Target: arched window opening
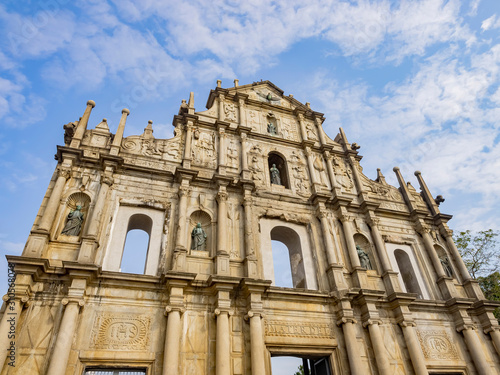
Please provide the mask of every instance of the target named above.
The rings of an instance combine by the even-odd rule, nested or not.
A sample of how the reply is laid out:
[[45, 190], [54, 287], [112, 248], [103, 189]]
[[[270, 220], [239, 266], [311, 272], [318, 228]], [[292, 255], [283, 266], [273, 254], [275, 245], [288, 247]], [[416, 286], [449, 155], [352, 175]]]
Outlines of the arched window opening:
[[408, 254], [404, 250], [397, 249], [394, 253], [395, 258], [402, 278], [407, 292], [410, 293], [415, 293], [419, 296], [416, 298], [423, 298], [421, 289], [418, 282], [417, 278], [412, 265]]
[[272, 249], [275, 280], [275, 285], [284, 287], [307, 288], [300, 238], [298, 234], [293, 230], [287, 227], [277, 226], [271, 230]]
[[279, 185], [283, 186], [288, 189], [290, 185], [289, 186], [289, 181], [287, 167], [285, 159], [277, 153], [271, 152], [268, 157], [268, 161], [269, 169], [271, 184]]
[[120, 272], [128, 273], [145, 274], [146, 262], [149, 249], [151, 231], [153, 222], [149, 216], [141, 214], [135, 214], [130, 217], [127, 229], [127, 233], [121, 260], [120, 267]]

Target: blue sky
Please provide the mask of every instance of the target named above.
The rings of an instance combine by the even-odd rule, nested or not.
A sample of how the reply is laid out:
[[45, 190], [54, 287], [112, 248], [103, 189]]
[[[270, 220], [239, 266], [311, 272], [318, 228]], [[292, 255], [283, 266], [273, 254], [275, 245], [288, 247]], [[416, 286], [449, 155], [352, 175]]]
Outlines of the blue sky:
[[131, 109], [125, 135], [140, 134], [149, 120], [153, 120], [154, 135], [160, 139], [172, 135], [171, 121], [181, 102], [194, 90], [196, 110], [203, 110], [210, 89], [222, 78], [222, 87], [231, 87], [235, 78], [243, 85], [260, 79], [269, 80], [302, 102], [310, 102], [313, 109], [326, 114], [325, 130], [333, 138], [342, 125], [350, 142], [360, 144], [365, 175], [375, 179], [377, 168], [381, 168], [389, 183], [396, 183], [392, 168], [399, 165], [406, 180], [417, 186], [413, 172], [420, 169], [433, 195], [442, 194], [446, 199], [441, 211], [455, 215], [449, 226], [455, 229], [499, 229], [500, 195], [500, 109], [500, 2], [496, 0], [350, 1], [318, 0], [277, 2], [268, 0], [230, 1], [76, 1], [54, 0], [25, 2], [6, 0], [0, 6], [0, 108], [0, 208], [0, 254], [20, 254], [56, 163], [53, 158], [57, 144], [63, 144], [63, 124], [77, 120], [84, 112], [86, 100], [93, 99], [96, 103], [89, 124], [90, 129], [106, 117], [112, 131], [116, 130], [122, 107]]

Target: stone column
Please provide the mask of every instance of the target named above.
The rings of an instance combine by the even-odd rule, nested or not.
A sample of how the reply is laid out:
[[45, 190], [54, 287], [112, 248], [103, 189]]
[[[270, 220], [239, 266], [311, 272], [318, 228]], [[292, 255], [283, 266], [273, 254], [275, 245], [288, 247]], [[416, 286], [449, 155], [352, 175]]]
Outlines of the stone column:
[[308, 169], [309, 169], [311, 181], [313, 186], [316, 186], [318, 183], [317, 178], [314, 167], [314, 162], [312, 158], [312, 152], [309, 146], [304, 149], [307, 159]]
[[52, 354], [47, 374], [56, 375], [62, 375], [66, 374], [66, 370], [76, 329], [80, 307], [84, 305], [83, 301], [63, 299], [62, 304], [66, 306], [61, 323], [54, 348]]
[[226, 169], [226, 137], [225, 128], [221, 126], [220, 126], [218, 130], [219, 138], [219, 142], [218, 163], [218, 173], [224, 175], [226, 172], [225, 167]]
[[374, 241], [381, 264], [383, 272], [392, 271], [392, 270], [385, 246], [384, 242], [378, 228], [378, 224], [380, 220], [372, 215], [370, 215], [369, 220], [371, 231], [372, 237]]
[[82, 117], [78, 123], [77, 127], [73, 136], [72, 140], [70, 144], [70, 147], [75, 148], [79, 148], [81, 142], [84, 136], [87, 127], [88, 121], [92, 108], [95, 107], [95, 102], [91, 100], [87, 101], [87, 106]]
[[473, 361], [479, 375], [492, 375], [491, 367], [488, 363], [481, 344], [477, 335], [475, 331], [475, 327], [472, 325], [464, 325], [456, 330], [462, 333], [467, 347], [470, 353], [472, 361]]
[[335, 248], [334, 244], [330, 230], [330, 226], [328, 222], [327, 215], [326, 211], [320, 211], [318, 215], [320, 219], [323, 235], [325, 241], [326, 251], [328, 261], [328, 265], [337, 264], [338, 262], [337, 256], [335, 252]]
[[241, 140], [241, 167], [242, 171], [248, 171], [248, 167], [247, 150], [247, 135], [246, 133], [242, 133], [240, 134]]
[[354, 218], [350, 215], [346, 214], [342, 214], [340, 218], [342, 222], [344, 234], [347, 246], [352, 268], [361, 267], [360, 261], [357, 252], [355, 242], [353, 237], [354, 233], [353, 226], [352, 228]]
[[422, 235], [425, 247], [435, 270], [438, 278], [446, 277], [446, 273], [445, 273], [441, 263], [434, 247], [434, 244], [430, 232], [429, 228], [425, 227], [421, 227], [419, 232]]
[[342, 318], [337, 324], [342, 326], [347, 353], [350, 366], [351, 374], [354, 375], [364, 375], [364, 373], [360, 359], [360, 352], [356, 336], [354, 324], [356, 323], [356, 320], [352, 318]]
[[123, 137], [123, 136], [127, 117], [130, 113], [131, 112], [126, 108], [122, 110], [122, 115], [119, 123], [118, 128], [112, 142], [110, 153], [112, 155], [118, 155], [120, 150], [121, 144]]
[[299, 120], [299, 125], [300, 129], [301, 137], [303, 141], [308, 141], [307, 134], [304, 122], [304, 117], [302, 113], [298, 113], [297, 116]]
[[245, 253], [246, 257], [245, 260], [247, 277], [258, 278], [257, 269], [257, 260], [255, 254], [253, 239], [252, 222], [252, 211], [253, 201], [250, 189], [245, 188], [243, 203], [244, 209], [244, 216], [245, 248]]
[[92, 214], [89, 227], [88, 228], [87, 235], [92, 236], [97, 236], [101, 220], [101, 217], [106, 200], [108, 192], [110, 187], [113, 183], [112, 172], [111, 173], [103, 175], [97, 199]]
[[165, 339], [164, 349], [163, 370], [162, 374], [164, 375], [179, 374], [179, 362], [180, 344], [182, 328], [181, 317], [181, 313], [183, 313], [183, 309], [175, 308], [168, 306], [165, 311], [165, 315], [167, 315], [167, 325]]
[[353, 156], [349, 154], [348, 159], [350, 163], [353, 174], [354, 179], [359, 193], [363, 193], [365, 189], [364, 188], [360, 178], [358, 168], [356, 167], [360, 164], [352, 157]]
[[[491, 327], [487, 329], [486, 328], [485, 333], [489, 333], [489, 334], [491, 338], [495, 349], [498, 355], [500, 356], [500, 328], [498, 327]], [[0, 367], [1, 369], [1, 365]]]
[[59, 170], [57, 179], [55, 184], [50, 195], [50, 197], [46, 206], [41, 220], [38, 226], [38, 230], [43, 231], [49, 232], [52, 226], [57, 210], [66, 181], [70, 176], [70, 168], [61, 166]]
[[333, 158], [331, 154], [327, 151], [325, 151], [323, 155], [326, 161], [328, 173], [330, 181], [332, 188], [332, 190], [334, 190], [338, 193], [340, 193], [340, 186], [338, 185], [332, 165], [332, 160]]
[[179, 271], [184, 270], [186, 258], [186, 255], [188, 247], [186, 239], [186, 232], [187, 230], [186, 225], [187, 219], [186, 215], [187, 209], [187, 201], [191, 191], [188, 185], [184, 185], [179, 187], [179, 198], [178, 227], [176, 237], [176, 243], [174, 251], [174, 256], [173, 269]]
[[318, 130], [318, 134], [321, 145], [326, 145], [327, 143], [322, 126], [322, 122], [321, 118], [315, 117], [315, 122]]
[[230, 375], [231, 373], [230, 358], [231, 360], [230, 351], [230, 343], [229, 320], [229, 311], [225, 310], [216, 309], [215, 314], [217, 318], [216, 345], [216, 375]]
[[183, 159], [183, 164], [182, 164], [184, 168], [190, 168], [191, 156], [192, 143], [193, 125], [192, 121], [188, 121], [186, 125], [186, 140]]
[[414, 329], [415, 323], [411, 322], [401, 322], [400, 325], [402, 329], [404, 337], [409, 353], [412, 364], [416, 375], [429, 375], [425, 364], [425, 359], [423, 354], [418, 340]]
[[454, 260], [454, 264], [458, 267], [460, 275], [463, 281], [471, 279], [468, 269], [466, 267], [453, 239], [453, 231], [448, 229], [441, 232], [444, 236], [448, 245], [448, 249], [449, 249]]
[[15, 332], [17, 337], [19, 337], [19, 333], [16, 331], [18, 322], [19, 322], [23, 304], [27, 302], [27, 298], [21, 300], [13, 299], [11, 302], [8, 295], [4, 295], [2, 299], [6, 304], [6, 308], [2, 317], [0, 324], [0, 372], [3, 367], [6, 359], [6, 358], [10, 356], [10, 342], [13, 341], [17, 341], [17, 340], [9, 338], [9, 332]]
[[229, 254], [227, 247], [226, 239], [227, 233], [227, 201], [228, 195], [225, 186], [219, 186], [219, 192], [217, 195], [218, 209], [217, 222], [217, 242], [216, 273], [219, 275], [230, 275]]
[[251, 352], [251, 363], [252, 375], [262, 375], [266, 373], [265, 370], [264, 345], [262, 329], [262, 323], [261, 319], [262, 317], [260, 313], [250, 311], [247, 315], [250, 321], [250, 330]]
[[378, 373], [381, 375], [390, 375], [390, 367], [382, 335], [379, 328], [380, 321], [370, 319], [363, 324], [364, 327], [368, 326], [368, 329], [377, 365]]

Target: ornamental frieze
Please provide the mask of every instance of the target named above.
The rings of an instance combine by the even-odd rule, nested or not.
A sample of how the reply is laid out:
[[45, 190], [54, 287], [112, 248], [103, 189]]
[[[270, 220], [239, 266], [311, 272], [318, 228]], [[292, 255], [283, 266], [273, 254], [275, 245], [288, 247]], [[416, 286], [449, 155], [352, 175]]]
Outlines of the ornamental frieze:
[[264, 323], [266, 336], [292, 337], [311, 338], [309, 337], [332, 339], [334, 338], [333, 324], [323, 323], [292, 322], [289, 322], [278, 320], [266, 320]]

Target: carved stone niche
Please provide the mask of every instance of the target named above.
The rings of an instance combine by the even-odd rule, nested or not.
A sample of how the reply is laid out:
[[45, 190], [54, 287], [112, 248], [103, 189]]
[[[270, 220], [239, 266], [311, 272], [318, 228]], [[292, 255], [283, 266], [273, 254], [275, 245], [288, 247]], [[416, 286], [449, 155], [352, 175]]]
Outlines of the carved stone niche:
[[[190, 217], [189, 224], [189, 242], [190, 254], [193, 255], [206, 257], [210, 256], [211, 252], [214, 247], [214, 235], [215, 231], [213, 227], [211, 216], [206, 212], [202, 210], [197, 210], [192, 213]], [[198, 223], [201, 223], [201, 228], [206, 236], [204, 244], [200, 245], [195, 239], [196, 235], [192, 232], [196, 228]]]

